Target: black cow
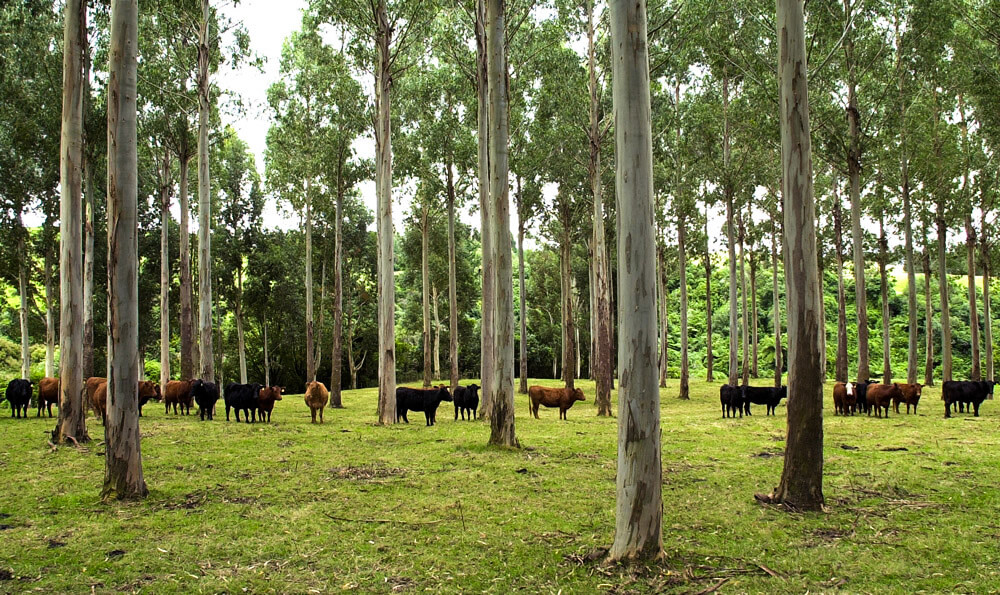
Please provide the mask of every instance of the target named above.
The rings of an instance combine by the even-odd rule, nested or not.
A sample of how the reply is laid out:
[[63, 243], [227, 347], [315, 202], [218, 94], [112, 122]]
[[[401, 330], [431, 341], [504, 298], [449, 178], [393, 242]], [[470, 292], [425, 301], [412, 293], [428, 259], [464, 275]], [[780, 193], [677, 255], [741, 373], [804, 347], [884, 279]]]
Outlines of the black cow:
[[217, 384], [198, 379], [192, 382], [191, 387], [191, 394], [199, 408], [199, 412], [200, 420], [204, 421], [205, 419], [214, 420], [214, 408], [216, 403], [219, 398], [219, 390]]
[[434, 425], [436, 420], [436, 412], [440, 402], [454, 400], [446, 387], [441, 386], [433, 389], [416, 389], [405, 387], [398, 387], [396, 391], [396, 417], [397, 423], [401, 417], [408, 424], [407, 411], [424, 411], [427, 426]]
[[480, 387], [474, 384], [471, 384], [466, 387], [458, 386], [454, 392], [455, 420], [458, 420], [460, 411], [463, 421], [468, 411], [469, 420], [476, 419], [479, 402], [479, 396], [478, 392]]
[[856, 401], [852, 413], [870, 413], [871, 407], [867, 399], [867, 390], [870, 385], [877, 384], [875, 380], [869, 379], [861, 382], [860, 380], [853, 384], [853, 388], [856, 396]]
[[750, 403], [766, 406], [766, 415], [776, 414], [775, 410], [780, 401], [787, 396], [787, 387], [783, 386], [779, 387], [756, 387], [744, 385], [743, 390], [745, 413], [751, 416]]
[[995, 381], [945, 381], [942, 386], [942, 399], [945, 403], [945, 418], [950, 417], [952, 403], [956, 404], [956, 408], [966, 404], [970, 405], [970, 409], [974, 409], [974, 415], [978, 418], [980, 405], [988, 396], [993, 394], [994, 386], [999, 383]]
[[726, 384], [720, 387], [720, 400], [724, 417], [734, 417], [737, 411], [742, 419], [743, 414], [744, 400], [744, 394], [741, 387]]
[[23, 413], [23, 418], [27, 419], [27, 414], [31, 399], [32, 393], [32, 385], [31, 381], [23, 379], [15, 379], [10, 381], [6, 389], [5, 395], [10, 404], [12, 412], [12, 417], [21, 418]]
[[262, 385], [258, 384], [244, 384], [230, 383], [225, 387], [224, 397], [226, 409], [226, 420], [229, 421], [230, 408], [235, 409], [236, 422], [240, 422], [239, 415], [241, 409], [244, 413], [244, 421], [247, 423], [256, 422], [256, 412], [259, 406], [259, 396]]

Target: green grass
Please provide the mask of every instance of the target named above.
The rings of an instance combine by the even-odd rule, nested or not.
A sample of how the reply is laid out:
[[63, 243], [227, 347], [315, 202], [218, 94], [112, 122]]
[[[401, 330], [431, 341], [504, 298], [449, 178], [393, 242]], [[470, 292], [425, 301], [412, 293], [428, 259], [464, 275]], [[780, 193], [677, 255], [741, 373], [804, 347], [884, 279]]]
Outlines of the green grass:
[[[938, 389], [925, 389], [919, 416], [893, 415], [888, 419], [834, 417], [829, 393], [825, 415], [825, 513], [795, 514], [755, 503], [753, 495], [776, 486], [782, 469], [786, 406], [769, 418], [759, 406], [750, 418], [722, 420], [717, 384], [693, 383], [691, 402], [677, 401], [675, 380], [662, 393], [664, 561], [648, 566], [620, 567], [585, 561], [586, 554], [611, 543], [614, 523], [616, 420], [595, 417], [592, 382], [579, 382], [589, 398], [569, 411], [567, 422], [557, 420], [557, 409], [542, 410], [539, 421], [528, 417], [527, 397], [517, 395], [517, 431], [523, 450], [486, 448], [489, 429], [484, 422], [455, 422], [450, 404], [441, 405], [437, 427], [425, 428], [421, 413], [412, 414], [410, 425], [375, 427], [375, 390], [347, 391], [344, 410], [327, 410], [325, 425], [310, 425], [308, 410], [298, 395], [277, 403], [272, 425], [250, 425], [168, 416], [153, 402], [141, 422], [144, 472], [151, 493], [143, 502], [105, 505], [97, 500], [103, 478], [103, 443], [51, 451], [45, 442], [50, 420], [0, 418], [0, 477], [5, 485], [0, 503], [0, 571], [13, 577], [0, 582], [0, 592], [260, 592], [305, 593], [358, 589], [366, 591], [527, 592], [698, 592], [726, 579], [719, 592], [994, 592], [1000, 589], [1000, 407], [987, 400], [978, 419], [963, 415], [945, 421]], [[103, 427], [90, 420], [90, 434], [100, 439]]]

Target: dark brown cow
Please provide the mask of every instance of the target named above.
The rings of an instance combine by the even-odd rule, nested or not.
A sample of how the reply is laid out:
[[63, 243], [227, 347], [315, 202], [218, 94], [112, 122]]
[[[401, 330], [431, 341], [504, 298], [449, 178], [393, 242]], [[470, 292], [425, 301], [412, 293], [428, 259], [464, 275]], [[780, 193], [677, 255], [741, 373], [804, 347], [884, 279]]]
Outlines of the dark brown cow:
[[48, 416], [52, 418], [52, 404], [58, 405], [59, 401], [60, 385], [60, 379], [52, 377], [45, 377], [39, 380], [38, 389], [38, 407], [36, 417], [40, 417], [42, 413], [43, 409], [47, 408]]
[[186, 415], [190, 414], [190, 410], [193, 405], [193, 396], [191, 391], [192, 385], [192, 381], [169, 381], [163, 389], [163, 401], [165, 405], [165, 413], [169, 413], [171, 403], [174, 407], [174, 413], [177, 414], [179, 405], [182, 413]]
[[106, 417], [107, 411], [107, 382], [103, 382], [98, 385], [95, 390], [91, 402], [96, 416], [103, 421]]
[[261, 422], [265, 422], [265, 413], [267, 418], [266, 422], [270, 422], [275, 402], [282, 400], [282, 392], [285, 388], [278, 386], [273, 386], [269, 387], [264, 387], [260, 389], [258, 403], [258, 417]]
[[160, 401], [162, 397], [159, 385], [152, 381], [139, 381], [137, 389], [139, 416], [142, 417], [142, 408], [145, 403], [150, 400]]
[[[87, 382], [87, 388], [90, 399], [90, 403], [94, 410], [96, 416], [103, 421], [107, 414], [107, 381], [103, 378], [91, 377]], [[142, 415], [142, 407], [148, 400], [161, 400], [160, 386], [152, 381], [139, 381], [137, 387], [137, 391], [139, 414], [140, 418]], [[91, 391], [91, 385], [93, 385], [93, 391]], [[92, 380], [96, 382], [91, 383]]]
[[319, 382], [308, 382], [306, 386], [304, 399], [311, 412], [312, 419], [312, 423], [316, 423], [317, 410], [319, 414], [319, 423], [323, 424], [323, 411], [329, 400], [329, 392], [323, 383]]
[[907, 415], [910, 413], [910, 406], [912, 405], [914, 414], [916, 414], [916, 410], [921, 396], [923, 385], [919, 383], [908, 384], [906, 383], [898, 383], [900, 390], [900, 395], [893, 399], [894, 410], [898, 415], [900, 412], [900, 404], [905, 402]]
[[856, 407], [857, 394], [856, 385], [852, 383], [837, 382], [834, 386], [833, 391], [833, 398], [835, 409], [835, 415], [839, 414], [844, 415], [853, 415]]
[[[899, 384], [872, 384], [867, 387], [866, 399], [870, 407], [875, 409], [876, 417], [881, 417], [881, 411], [884, 407], [886, 419], [888, 417], [891, 404], [895, 399], [902, 400], [902, 392]], [[869, 408], [869, 417], [871, 412]]]
[[560, 408], [559, 419], [566, 419], [566, 412], [577, 401], [586, 401], [583, 391], [579, 389], [557, 388], [549, 388], [535, 385], [528, 388], [528, 392], [531, 403], [531, 411], [536, 419], [539, 418], [538, 413], [539, 405], [543, 405], [550, 408], [556, 407]]

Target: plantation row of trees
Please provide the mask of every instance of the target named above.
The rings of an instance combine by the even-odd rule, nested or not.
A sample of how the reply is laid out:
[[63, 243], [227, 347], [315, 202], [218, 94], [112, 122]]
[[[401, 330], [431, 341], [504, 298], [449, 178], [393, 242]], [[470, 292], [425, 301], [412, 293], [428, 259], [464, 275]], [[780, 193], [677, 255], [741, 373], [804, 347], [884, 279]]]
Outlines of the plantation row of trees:
[[[609, 415], [614, 361], [620, 374], [619, 533], [611, 557], [641, 555], [660, 534], [645, 486], [648, 474], [659, 485], [658, 390], [669, 372], [671, 311], [678, 312], [680, 398], [687, 398], [693, 337], [690, 262], [705, 270], [705, 368], [714, 372], [711, 212], [724, 206], [728, 277], [728, 382], [747, 381], [757, 364], [764, 264], [770, 258], [774, 378], [780, 383], [783, 318], [789, 328], [789, 386], [801, 406], [790, 407], [787, 472], [773, 498], [813, 507], [822, 497], [808, 479], [815, 470], [825, 339], [818, 323], [826, 306], [818, 271], [831, 269], [837, 281], [835, 378], [846, 379], [853, 349], [858, 379], [872, 375], [866, 262], [879, 264], [884, 375], [893, 375], [886, 210], [894, 213], [907, 278], [907, 378], [916, 379], [919, 334], [914, 244], [923, 249], [925, 380], [933, 380], [935, 339], [931, 276], [938, 278], [942, 379], [955, 375], [955, 357], [948, 275], [949, 233], [963, 224], [971, 377], [981, 377], [979, 331], [985, 330], [987, 375], [992, 375], [989, 275], [996, 251], [989, 224], [994, 205], [998, 44], [991, 26], [997, 7], [980, 1], [825, 5], [809, 15], [810, 30], [802, 31], [801, 3], [781, 2], [773, 25], [767, 3], [670, 3], [652, 7], [649, 31], [644, 4], [613, 4], [607, 20], [593, 2], [481, 2], [442, 7], [431, 0], [315, 0], [283, 50], [280, 79], [267, 94], [272, 119], [263, 181], [246, 146], [223, 124], [209, 76], [222, 63], [254, 62], [247, 35], [209, 7], [167, 3], [138, 15], [134, 0], [116, 0], [90, 36], [86, 3], [67, 1], [61, 23], [52, 6], [41, 0], [4, 9], [5, 25], [37, 33], [31, 45], [8, 42], [30, 72], [4, 83], [19, 102], [6, 102], [4, 135], [15, 149], [3, 211], [13, 230], [6, 277], [17, 277], [23, 375], [27, 370], [29, 238], [21, 217], [29, 208], [55, 204], [52, 159], [34, 140], [55, 137], [40, 106], [62, 103], [60, 158], [60, 373], [63, 393], [55, 439], [85, 439], [81, 378], [92, 373], [95, 238], [92, 159], [99, 160], [84, 126], [88, 108], [107, 103], [106, 208], [109, 350], [108, 497], [144, 493], [132, 392], [140, 366], [140, 345], [160, 345], [160, 382], [171, 379], [171, 291], [178, 293], [180, 377], [221, 380], [227, 341], [234, 341], [240, 381], [248, 380], [248, 329], [262, 352], [265, 380], [271, 380], [270, 336], [302, 328], [304, 357], [281, 363], [313, 381], [325, 356], [324, 315], [330, 311], [332, 401], [338, 405], [345, 354], [351, 377], [361, 366], [366, 329], [377, 366], [380, 422], [392, 424], [401, 355], [396, 313], [403, 304], [402, 327], [420, 323], [423, 382], [430, 385], [443, 331], [438, 310], [446, 292], [451, 385], [460, 374], [459, 338], [474, 327], [478, 283], [480, 374], [492, 444], [517, 446], [513, 413], [515, 314], [519, 312], [521, 389], [528, 372], [528, 312], [560, 315], [561, 376], [570, 388], [587, 350], [599, 415]], [[264, 231], [260, 218], [268, 193], [300, 215], [302, 234]], [[54, 255], [43, 255], [49, 367], [54, 366]], [[160, 228], [159, 250], [139, 251], [137, 197], [147, 200], [148, 229]], [[140, 299], [136, 273], [145, 264], [160, 267], [158, 303]], [[374, 238], [358, 196], [358, 182], [374, 175], [377, 197]], [[406, 234], [393, 228], [393, 194], [402, 182], [412, 200]], [[97, 56], [108, 55], [107, 85], [89, 92], [92, 37]], [[856, 341], [848, 346], [846, 260], [853, 262]], [[179, 194], [177, 287], [171, 255], [171, 195]], [[140, 338], [139, 309], [159, 319], [159, 342]], [[357, 157], [352, 147], [369, 129], [376, 144], [373, 164]], [[52, 208], [35, 244], [51, 254], [56, 218]], [[480, 210], [479, 236], [456, 220], [466, 203]], [[63, 59], [63, 84], [52, 82], [53, 66], [28, 51]], [[809, 118], [816, 120], [816, 203], [810, 150]], [[788, 272], [785, 316], [779, 297], [779, 253]], [[198, 204], [187, 201], [190, 164], [198, 169]], [[527, 225], [547, 249], [524, 252]], [[878, 222], [877, 250], [868, 249], [863, 228]], [[198, 215], [197, 254], [190, 253], [190, 213]], [[357, 80], [365, 73], [375, 79], [373, 104]], [[805, 102], [806, 59], [815, 102]], [[558, 252], [558, 272], [544, 273], [551, 252]], [[850, 233], [842, 219], [849, 200]], [[669, 304], [675, 282], [679, 304]]]

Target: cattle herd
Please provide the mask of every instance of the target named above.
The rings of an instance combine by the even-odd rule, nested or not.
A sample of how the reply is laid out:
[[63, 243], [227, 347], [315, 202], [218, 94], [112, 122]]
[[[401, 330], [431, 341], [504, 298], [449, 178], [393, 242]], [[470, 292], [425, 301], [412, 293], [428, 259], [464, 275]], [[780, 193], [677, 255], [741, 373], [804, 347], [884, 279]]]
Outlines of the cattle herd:
[[[917, 383], [882, 384], [869, 381], [835, 382], [833, 389], [834, 415], [873, 414], [888, 417], [891, 406], [899, 415], [901, 404], [906, 404], [906, 413], [916, 413], [924, 385]], [[162, 402], [167, 413], [188, 415], [196, 403], [200, 420], [213, 420], [215, 406], [220, 397], [219, 386], [196, 378], [186, 381], [170, 381], [162, 388], [155, 382], [139, 381], [137, 388], [139, 416], [144, 404], [151, 400]], [[480, 386], [457, 386], [453, 394], [445, 385], [424, 389], [401, 387], [396, 388], [396, 420], [409, 423], [407, 412], [424, 412], [427, 427], [435, 424], [437, 410], [443, 401], [454, 402], [455, 420], [477, 419]], [[276, 402], [282, 400], [283, 387], [230, 383], [224, 388], [223, 395], [227, 422], [233, 412], [238, 423], [242, 412], [244, 423], [269, 422]], [[787, 387], [758, 387], [726, 384], [719, 388], [723, 417], [751, 415], [751, 404], [765, 406], [766, 415], [774, 414], [777, 406], [787, 395]], [[947, 381], [942, 384], [942, 400], [945, 405], [945, 418], [954, 412], [971, 412], [978, 417], [980, 404], [994, 393], [995, 381]], [[586, 401], [584, 393], [579, 389], [530, 386], [528, 392], [531, 414], [537, 419], [539, 406], [559, 409], [559, 419], [566, 419], [566, 413], [576, 401]], [[33, 392], [33, 383], [22, 378], [9, 381], [5, 395], [11, 406], [12, 418], [27, 418]], [[91, 377], [86, 380], [86, 403], [103, 422], [107, 411], [107, 382], [105, 378]], [[308, 382], [303, 399], [310, 410], [313, 423], [323, 423], [323, 412], [329, 401], [329, 392], [322, 382]], [[52, 418], [52, 405], [59, 402], [60, 382], [58, 378], [43, 378], [38, 382], [37, 418], [46, 410]]]
[[[889, 416], [890, 406], [899, 414], [901, 404], [905, 404], [907, 415], [912, 410], [915, 415], [924, 385], [917, 383], [903, 383], [881, 384], [868, 380], [856, 382], [836, 382], [833, 389], [834, 415], [850, 415], [864, 413], [869, 416], [874, 412], [876, 417]], [[787, 388], [783, 386], [775, 388], [730, 385], [720, 386], [720, 399], [723, 417], [750, 415], [750, 404], [766, 405], [768, 414], [773, 413], [778, 403], [787, 396]], [[993, 394], [996, 381], [947, 381], [942, 384], [942, 400], [945, 405], [945, 418], [950, 417], [953, 410], [964, 412], [966, 407], [978, 417], [980, 404]]]

